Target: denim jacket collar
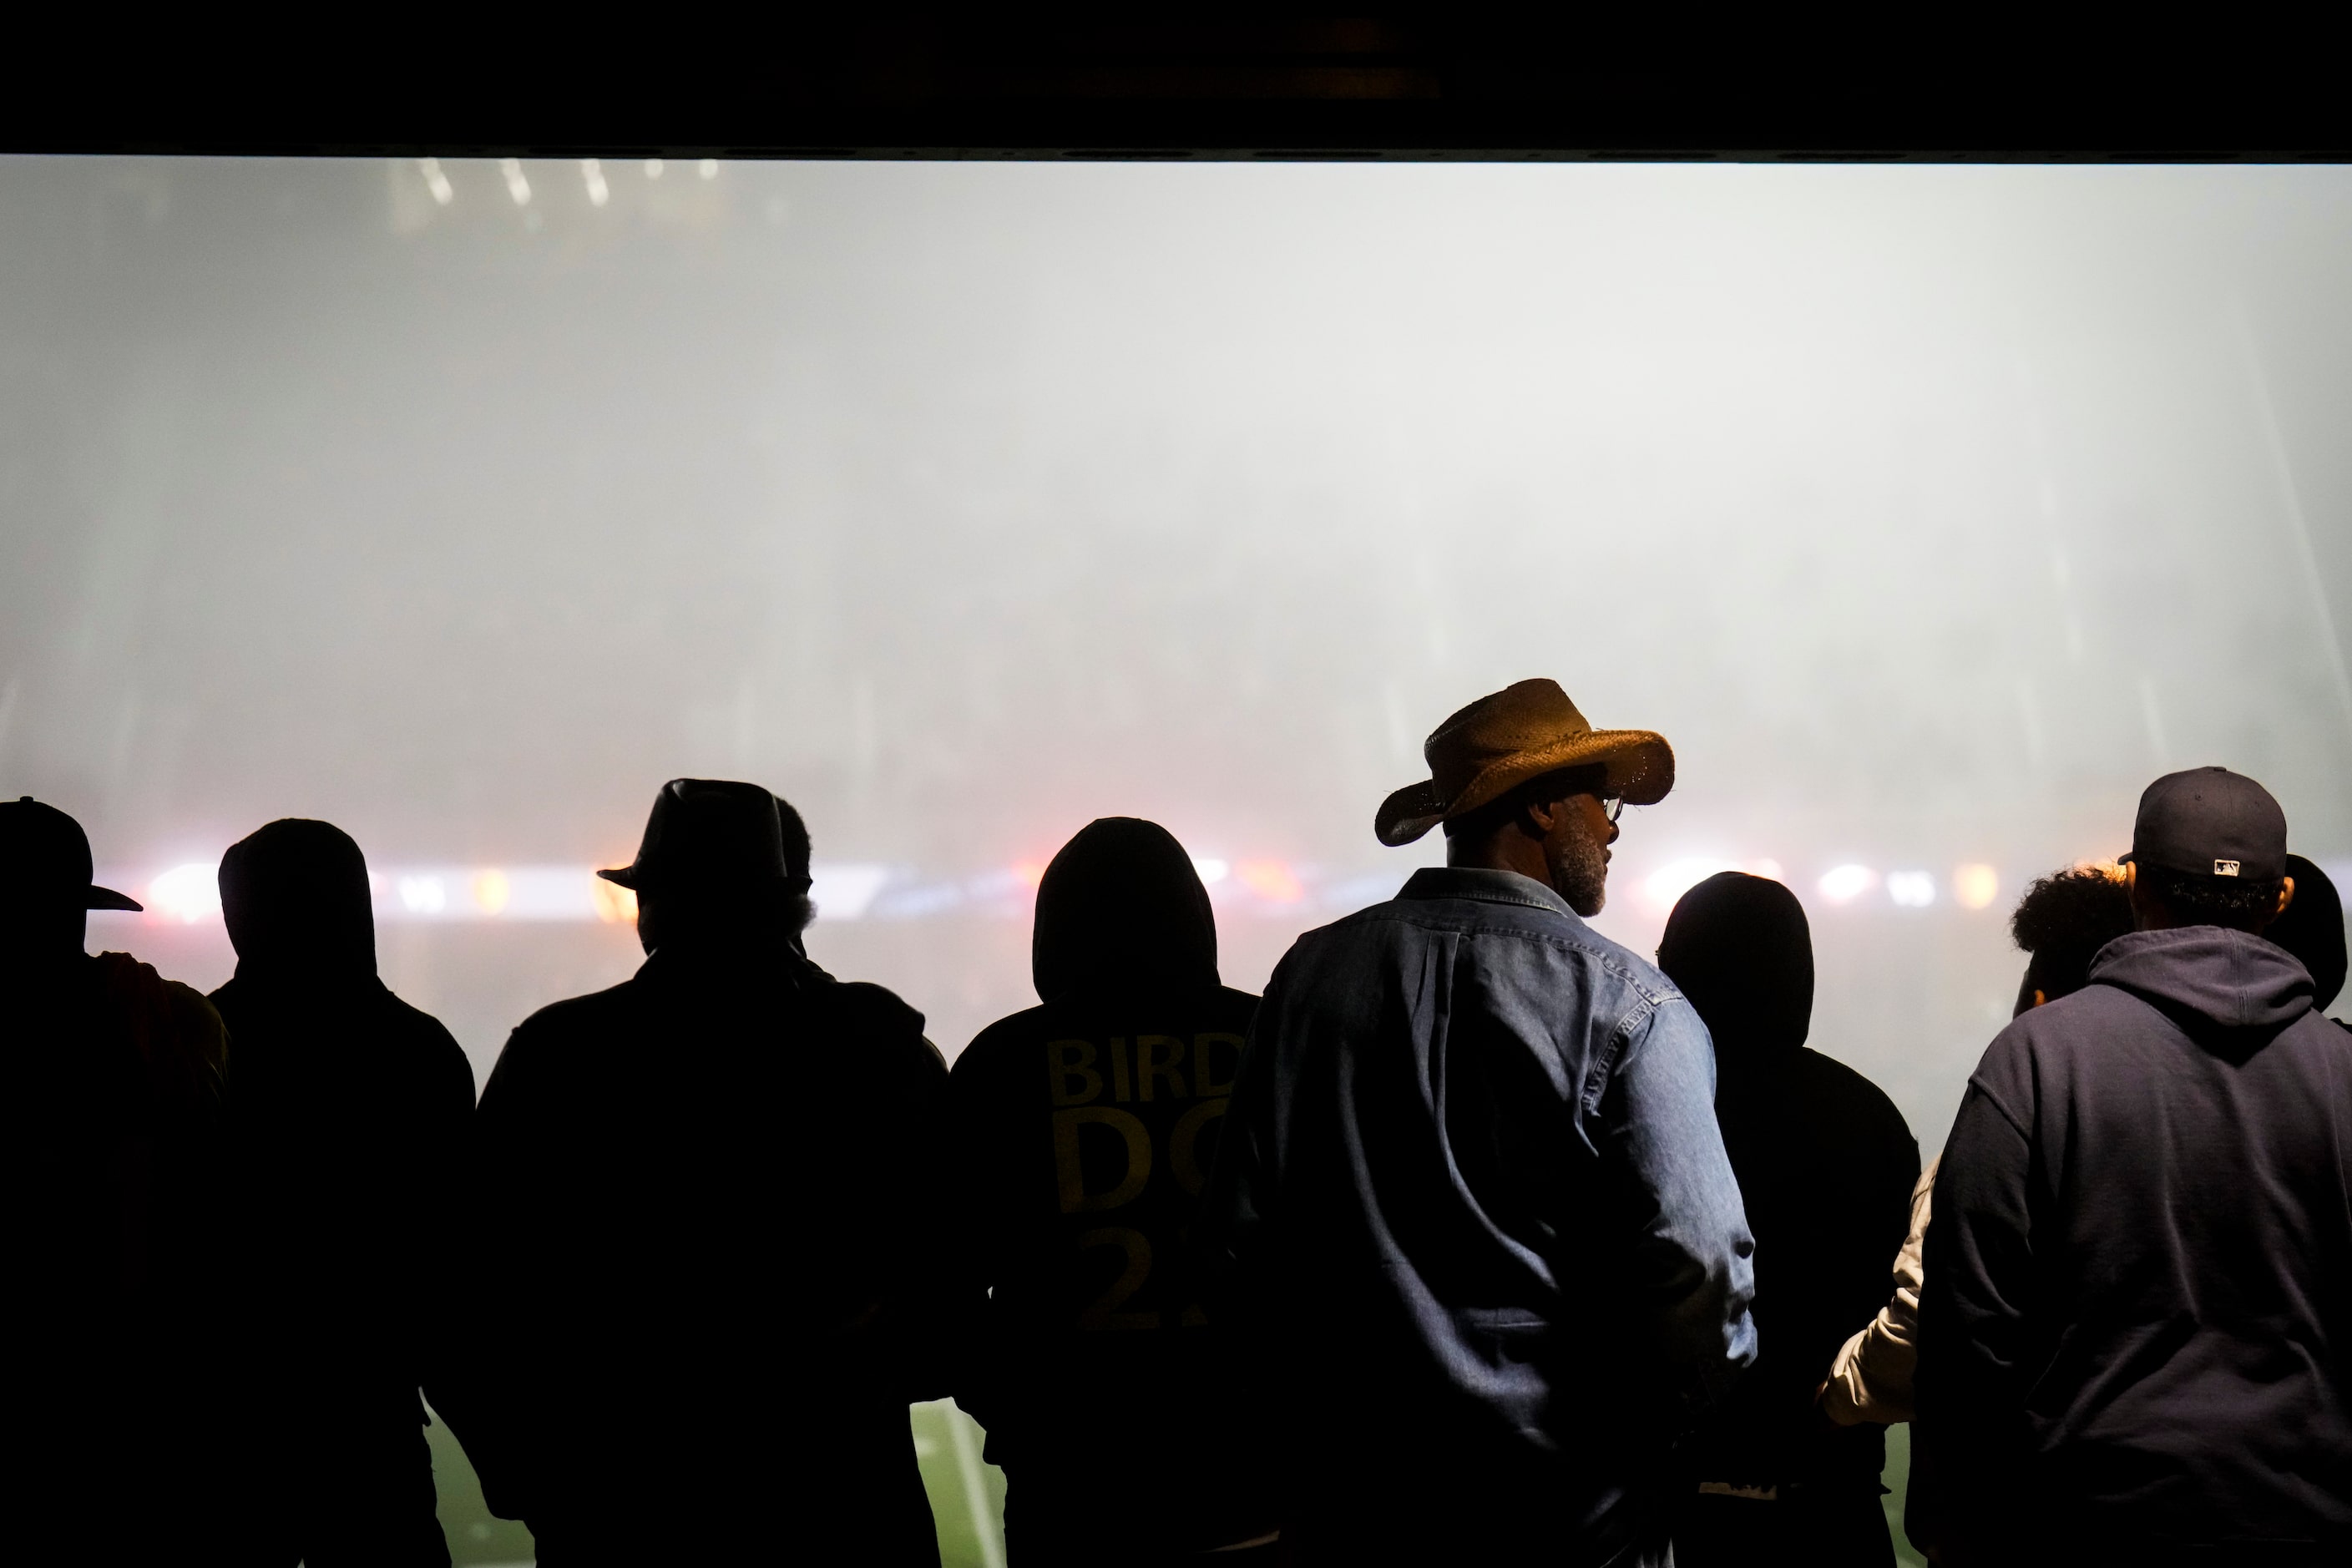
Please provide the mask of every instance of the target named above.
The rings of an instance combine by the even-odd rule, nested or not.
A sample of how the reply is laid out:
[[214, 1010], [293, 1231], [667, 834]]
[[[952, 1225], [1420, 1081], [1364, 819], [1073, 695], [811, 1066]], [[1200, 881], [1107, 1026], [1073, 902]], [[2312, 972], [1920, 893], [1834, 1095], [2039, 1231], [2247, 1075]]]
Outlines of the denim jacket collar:
[[1522, 874], [1507, 870], [1448, 866], [1418, 869], [1396, 896], [1401, 900], [1468, 900], [1537, 908], [1574, 920], [1579, 919], [1565, 900], [1553, 889]]

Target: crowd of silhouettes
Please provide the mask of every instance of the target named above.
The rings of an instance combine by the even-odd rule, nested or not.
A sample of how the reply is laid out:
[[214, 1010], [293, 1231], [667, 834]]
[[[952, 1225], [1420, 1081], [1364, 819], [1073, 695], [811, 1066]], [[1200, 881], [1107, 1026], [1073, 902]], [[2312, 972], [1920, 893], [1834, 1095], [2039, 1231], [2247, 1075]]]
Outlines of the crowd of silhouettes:
[[[1212, 903], [1185, 848], [1152, 822], [1097, 819], [1053, 858], [1035, 897], [1032, 1008], [992, 1024], [948, 1067], [912, 1006], [809, 959], [810, 834], [793, 806], [756, 784], [679, 778], [661, 788], [633, 865], [601, 874], [635, 892], [645, 964], [619, 986], [545, 1007], [515, 1029], [482, 1093], [450, 1034], [380, 980], [363, 852], [328, 823], [276, 820], [230, 848], [218, 872], [236, 975], [207, 999], [120, 953], [86, 953], [86, 911], [139, 906], [94, 882], [89, 839], [69, 816], [29, 798], [0, 805], [0, 981], [12, 1020], [24, 1411], [14, 1449], [33, 1558], [344, 1568], [446, 1565], [425, 1425], [447, 1420], [498, 1515], [527, 1521], [547, 1568], [698, 1560], [938, 1563], [907, 1405], [951, 1395], [985, 1427], [1014, 1563], [1892, 1563], [1881, 1482], [1888, 1426], [1916, 1423], [1906, 1531], [1938, 1563], [2352, 1561], [2352, 1034], [2323, 1015], [2347, 976], [2342, 904], [2261, 784], [2211, 767], [2151, 784], [2120, 863], [2081, 863], [2032, 883], [2011, 923], [2026, 962], [2012, 1023], [1984, 1052], [1944, 1152], [1929, 1163], [1885, 1093], [1808, 1042], [1816, 970], [1804, 908], [1779, 881], [1724, 872], [1682, 896], [1652, 963], [1595, 931], [1621, 813], [1672, 789], [1673, 751], [1652, 731], [1595, 730], [1554, 682], [1532, 680], [1468, 704], [1429, 737], [1430, 778], [1388, 797], [1374, 827], [1392, 846], [1444, 827], [1447, 855], [1386, 901], [1299, 938], [1261, 998], [1223, 984]], [[499, 1279], [494, 1295], [452, 1301], [457, 1278]]]

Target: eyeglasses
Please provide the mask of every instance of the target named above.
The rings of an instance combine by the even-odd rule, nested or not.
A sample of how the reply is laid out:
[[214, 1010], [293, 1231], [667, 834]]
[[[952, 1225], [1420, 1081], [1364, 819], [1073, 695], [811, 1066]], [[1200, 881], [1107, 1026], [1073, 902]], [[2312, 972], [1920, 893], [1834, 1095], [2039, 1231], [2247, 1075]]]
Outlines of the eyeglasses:
[[1623, 796], [1601, 796], [1600, 801], [1608, 821], [1613, 825], [1619, 821], [1625, 805]]

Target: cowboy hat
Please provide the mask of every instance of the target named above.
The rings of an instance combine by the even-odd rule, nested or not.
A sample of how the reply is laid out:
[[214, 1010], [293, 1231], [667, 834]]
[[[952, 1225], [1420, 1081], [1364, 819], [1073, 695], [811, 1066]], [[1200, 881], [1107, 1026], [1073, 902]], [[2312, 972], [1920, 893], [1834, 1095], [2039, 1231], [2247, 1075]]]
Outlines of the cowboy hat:
[[1382, 844], [1395, 847], [1416, 840], [1439, 823], [1487, 805], [1521, 783], [1554, 771], [1596, 765], [1607, 769], [1603, 792], [1635, 805], [1651, 805], [1666, 795], [1674, 782], [1674, 754], [1664, 738], [1646, 730], [1595, 731], [1555, 681], [1538, 678], [1517, 682], [1501, 691], [1480, 699], [1453, 714], [1426, 740], [1423, 749], [1433, 777], [1391, 794], [1375, 814], [1375, 833]]

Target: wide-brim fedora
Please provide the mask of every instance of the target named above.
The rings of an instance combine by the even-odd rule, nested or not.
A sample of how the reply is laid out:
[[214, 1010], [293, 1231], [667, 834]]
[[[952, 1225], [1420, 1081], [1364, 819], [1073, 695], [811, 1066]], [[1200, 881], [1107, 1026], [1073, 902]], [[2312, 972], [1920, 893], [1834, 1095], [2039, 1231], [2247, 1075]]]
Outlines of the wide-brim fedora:
[[1375, 833], [1382, 844], [1394, 847], [1413, 842], [1442, 822], [1486, 805], [1520, 784], [1552, 771], [1598, 765], [1606, 770], [1602, 792], [1633, 805], [1650, 805], [1664, 797], [1675, 783], [1673, 749], [1660, 734], [1643, 730], [1595, 730], [1556, 681], [1539, 678], [1520, 681], [1464, 707], [1441, 724], [1423, 745], [1433, 777], [1391, 794], [1375, 814]]
[[14, 802], [0, 803], [0, 873], [11, 885], [11, 897], [53, 908], [78, 902], [84, 909], [141, 912], [142, 903], [118, 891], [97, 885], [92, 879], [93, 860], [87, 834], [70, 815], [27, 795]]
[[777, 797], [758, 784], [730, 781], [682, 778], [667, 782], [657, 795], [635, 860], [629, 867], [598, 870], [598, 877], [634, 890], [675, 887], [716, 889], [769, 886], [806, 887], [806, 876], [789, 863]]

